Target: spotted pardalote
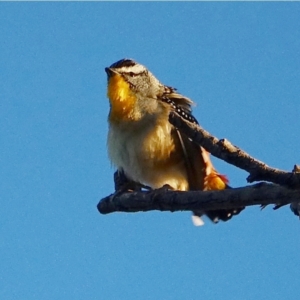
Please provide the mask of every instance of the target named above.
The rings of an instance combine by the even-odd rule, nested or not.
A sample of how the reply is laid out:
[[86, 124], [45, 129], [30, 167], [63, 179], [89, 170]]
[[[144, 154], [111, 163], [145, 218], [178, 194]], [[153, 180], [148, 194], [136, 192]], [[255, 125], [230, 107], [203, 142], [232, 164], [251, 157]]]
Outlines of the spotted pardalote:
[[[107, 94], [110, 104], [110, 109], [108, 118], [109, 128], [107, 143], [109, 157], [114, 166], [131, 181], [147, 185], [154, 189], [167, 185], [176, 190], [184, 191], [193, 190], [221, 190], [227, 188], [227, 178], [216, 171], [212, 164], [207, 151], [193, 142], [169, 122], [169, 114], [173, 109], [185, 119], [192, 122], [197, 122], [191, 113], [192, 100], [178, 93], [175, 88], [162, 84], [146, 67], [130, 59], [123, 59], [105, 68], [108, 80]], [[193, 218], [195, 225], [201, 225], [202, 221], [199, 217], [204, 213], [214, 222], [221, 220], [226, 221], [234, 215], [239, 213], [243, 208], [202, 212], [195, 212]]]

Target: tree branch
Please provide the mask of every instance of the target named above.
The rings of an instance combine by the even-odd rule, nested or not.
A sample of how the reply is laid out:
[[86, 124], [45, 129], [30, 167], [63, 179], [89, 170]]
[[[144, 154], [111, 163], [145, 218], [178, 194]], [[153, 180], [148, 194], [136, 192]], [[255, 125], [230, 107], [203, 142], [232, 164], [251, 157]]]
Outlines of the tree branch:
[[295, 188], [300, 188], [300, 173], [292, 172], [288, 172], [270, 167], [264, 163], [252, 157], [248, 154], [225, 139], [220, 140], [210, 134], [198, 125], [194, 124], [182, 119], [178, 114], [172, 112], [170, 115], [169, 120], [175, 127], [179, 128], [190, 138], [197, 144], [204, 148], [214, 156], [223, 160], [230, 164], [231, 164], [246, 171], [250, 174], [247, 179], [248, 182], [261, 181], [267, 181]]
[[[172, 124], [183, 132], [194, 142], [203, 147], [213, 155], [237, 167], [249, 172], [248, 182], [261, 181], [268, 181], [276, 184], [261, 183], [246, 187], [230, 189], [226, 189], [221, 191], [191, 191], [187, 192], [175, 191], [171, 191], [164, 187], [160, 189], [148, 191], [138, 191], [121, 193], [118, 190], [116, 193], [104, 198], [98, 203], [97, 207], [100, 213], [106, 214], [118, 211], [127, 212], [132, 212], [156, 210], [165, 211], [204, 211], [224, 209], [233, 209], [246, 206], [275, 204], [277, 208], [283, 205], [291, 203], [291, 209], [296, 215], [300, 215], [300, 167], [295, 165], [292, 172], [287, 172], [267, 166], [266, 164], [252, 157], [248, 154], [224, 139], [219, 140], [197, 125], [189, 122], [183, 119], [175, 113], [171, 113], [169, 119]], [[118, 174], [115, 179], [116, 189], [120, 186], [119, 177], [123, 174]]]
[[259, 183], [254, 185], [246, 187], [229, 189], [218, 191], [191, 191], [187, 192], [175, 191], [167, 191], [164, 187], [160, 189], [143, 192], [134, 192], [116, 193], [104, 198], [99, 202], [97, 207], [100, 213], [105, 214], [116, 212], [133, 212], [157, 210], [162, 211], [197, 211], [201, 210], [205, 211], [223, 209], [232, 209], [245, 206], [258, 205], [279, 204], [284, 205], [293, 202], [300, 202], [300, 189], [292, 189], [277, 185], [265, 183]]

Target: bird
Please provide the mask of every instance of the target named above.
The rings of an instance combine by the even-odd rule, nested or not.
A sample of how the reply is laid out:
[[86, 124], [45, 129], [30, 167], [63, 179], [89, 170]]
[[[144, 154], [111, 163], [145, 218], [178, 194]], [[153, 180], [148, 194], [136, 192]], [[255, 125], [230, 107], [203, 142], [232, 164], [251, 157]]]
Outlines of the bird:
[[[197, 123], [196, 119], [192, 114], [193, 101], [177, 92], [175, 88], [163, 84], [143, 65], [131, 59], [124, 58], [105, 68], [107, 76], [107, 95], [110, 106], [108, 117], [108, 125], [107, 146], [109, 159], [116, 168], [118, 173], [125, 181], [143, 185], [156, 189], [167, 186], [174, 190], [183, 191], [200, 190], [204, 191], [211, 190], [222, 190], [229, 187], [227, 177], [217, 172], [210, 159], [209, 154], [204, 148], [194, 143], [183, 133], [169, 122], [169, 114], [174, 111], [189, 122]], [[202, 215], [206, 215], [210, 220], [217, 224], [219, 220], [227, 221], [244, 209], [244, 206], [234, 209], [203, 211], [193, 212], [192, 220], [196, 226], [203, 225]]]

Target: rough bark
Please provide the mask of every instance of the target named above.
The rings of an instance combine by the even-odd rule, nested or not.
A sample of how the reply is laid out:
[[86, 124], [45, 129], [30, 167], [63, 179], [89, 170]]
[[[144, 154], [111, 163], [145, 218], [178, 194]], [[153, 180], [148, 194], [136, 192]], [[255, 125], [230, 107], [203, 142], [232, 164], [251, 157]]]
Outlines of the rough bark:
[[219, 209], [225, 209], [236, 208], [245, 206], [258, 205], [279, 204], [284, 205], [293, 202], [300, 202], [300, 189], [292, 189], [278, 185], [263, 183], [259, 183], [254, 185], [240, 188], [228, 189], [221, 191], [191, 191], [187, 192], [173, 191], [168, 191], [164, 188], [145, 192], [129, 192], [113, 194], [101, 200], [97, 207], [100, 213], [106, 214], [118, 211], [125, 212], [133, 212], [157, 210], [164, 211], [205, 211]]

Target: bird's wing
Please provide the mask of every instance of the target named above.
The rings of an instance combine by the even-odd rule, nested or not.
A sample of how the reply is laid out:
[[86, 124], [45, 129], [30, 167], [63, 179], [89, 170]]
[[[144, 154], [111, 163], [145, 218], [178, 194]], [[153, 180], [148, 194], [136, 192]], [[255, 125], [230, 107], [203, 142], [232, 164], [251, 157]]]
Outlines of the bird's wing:
[[[222, 190], [230, 187], [228, 185], [228, 180], [226, 176], [218, 173], [214, 167], [210, 159], [209, 154], [205, 149], [194, 143], [179, 129], [176, 129], [176, 135], [179, 141], [184, 156], [185, 166], [187, 174], [189, 186], [189, 190]], [[164, 102], [169, 102], [176, 112], [183, 110], [183, 118], [192, 122], [198, 124], [197, 120], [191, 115], [191, 105], [193, 102], [189, 99], [173, 91], [164, 96], [168, 99]], [[244, 207], [241, 208], [224, 210], [217, 210], [202, 212], [194, 212], [194, 215], [199, 216], [206, 214], [213, 222], [217, 223], [219, 220], [226, 221], [232, 218], [232, 216], [238, 214]]]

